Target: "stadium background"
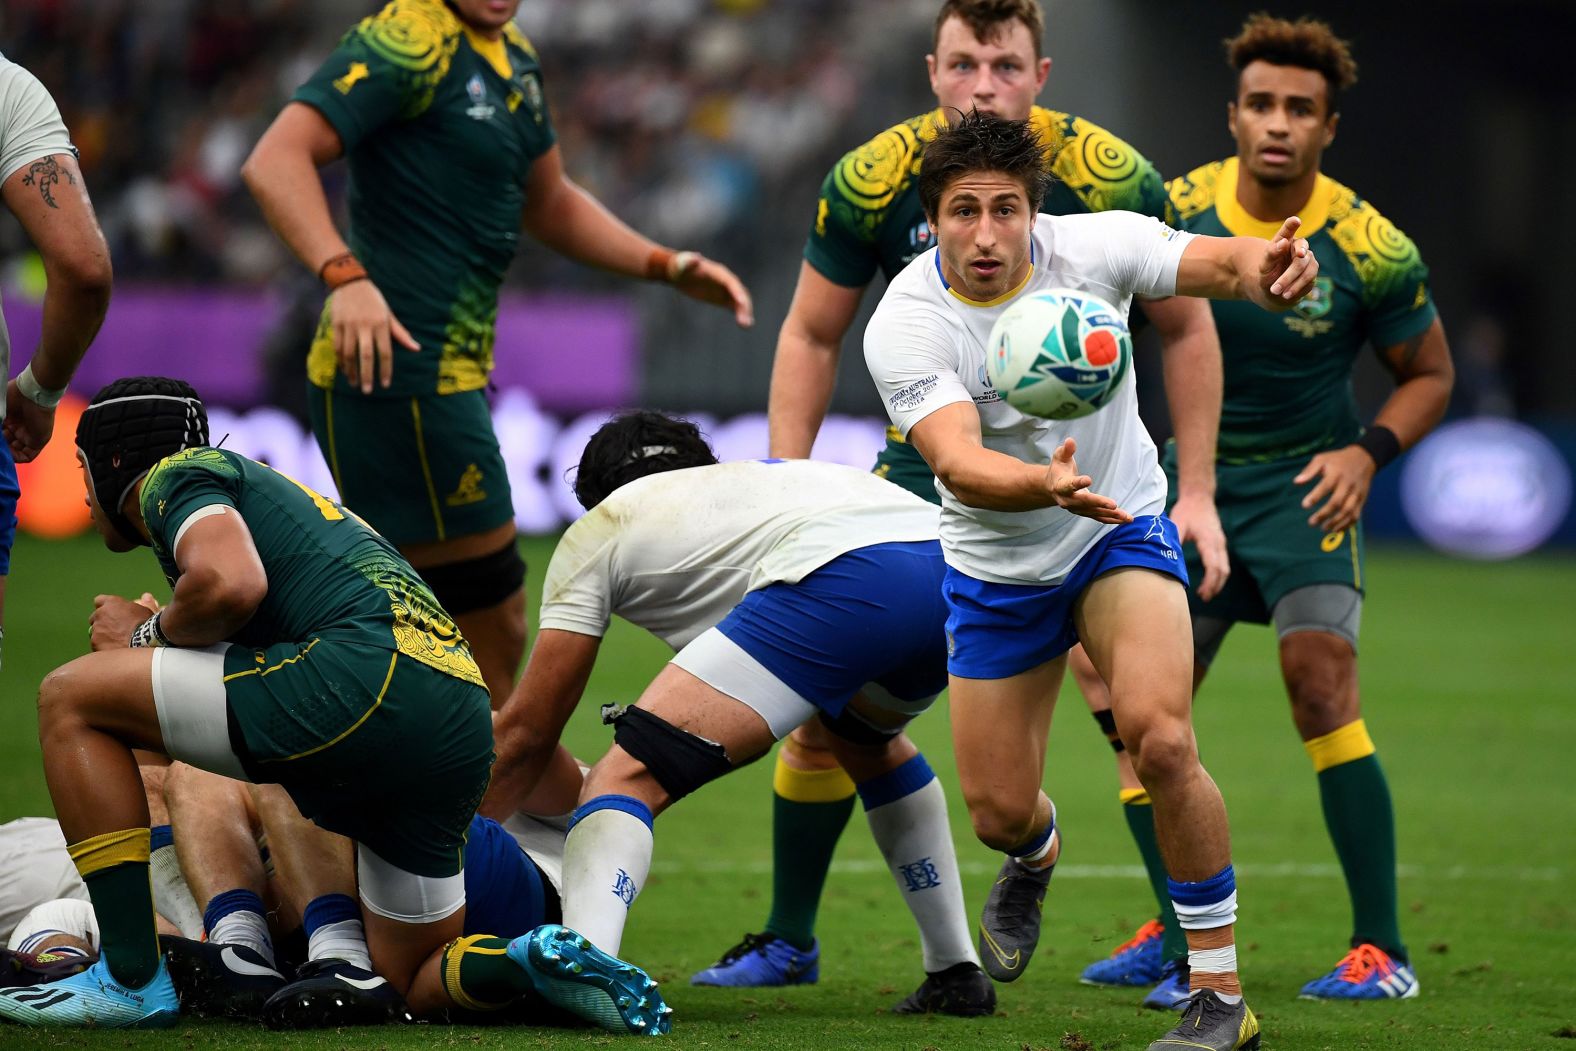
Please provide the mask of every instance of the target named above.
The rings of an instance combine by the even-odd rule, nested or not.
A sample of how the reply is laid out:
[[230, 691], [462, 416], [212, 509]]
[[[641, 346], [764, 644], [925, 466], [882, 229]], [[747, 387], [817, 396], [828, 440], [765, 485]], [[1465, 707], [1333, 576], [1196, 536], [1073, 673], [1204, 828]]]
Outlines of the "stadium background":
[[[1481, 431], [1412, 472], [1411, 507], [1402, 507], [1406, 462], [1380, 475], [1368, 516], [1376, 547], [1363, 653], [1370, 717], [1396, 784], [1410, 936], [1424, 957], [1425, 999], [1370, 1026], [1355, 1015], [1287, 1003], [1299, 982], [1328, 967], [1346, 913], [1313, 790], [1285, 718], [1267, 632], [1236, 632], [1198, 716], [1208, 758], [1232, 803], [1255, 915], [1249, 969], [1270, 997], [1268, 1029], [1283, 1047], [1532, 1047], [1576, 1034], [1567, 974], [1576, 919], [1560, 887], [1576, 872], [1568, 647], [1576, 629], [1576, 520], [1569, 511], [1569, 466], [1576, 461], [1576, 360], [1566, 318], [1576, 259], [1566, 245], [1576, 186], [1576, 95], [1564, 64], [1563, 0], [1445, 1], [1431, 5], [1049, 0], [1046, 48], [1055, 61], [1042, 103], [1085, 116], [1131, 141], [1168, 176], [1231, 152], [1223, 111], [1233, 83], [1218, 45], [1251, 9], [1320, 14], [1352, 41], [1362, 70], [1324, 169], [1366, 196], [1420, 244], [1458, 361], [1452, 420], [1513, 419], [1538, 432], [1558, 451]], [[510, 276], [500, 334], [496, 409], [524, 529], [551, 535], [574, 511], [561, 479], [589, 428], [612, 406], [638, 404], [702, 414], [728, 457], [765, 453], [764, 406], [772, 352], [822, 175], [841, 152], [932, 103], [922, 65], [937, 0], [523, 0], [519, 21], [543, 53], [547, 92], [570, 172], [643, 233], [727, 261], [755, 292], [758, 327], [741, 333], [719, 313], [524, 247]], [[33, 70], [61, 103], [116, 264], [116, 298], [75, 387], [84, 395], [114, 376], [154, 370], [190, 378], [215, 406], [215, 435], [331, 490], [299, 413], [304, 347], [322, 292], [271, 236], [238, 178], [239, 164], [284, 99], [351, 21], [378, 5], [353, 0], [2, 0], [0, 51]], [[944, 1023], [897, 1031], [871, 1013], [912, 985], [912, 937], [861, 831], [845, 836], [822, 924], [832, 965], [823, 988], [768, 996], [677, 1001], [694, 1026], [682, 1042], [795, 1046], [812, 1019], [830, 1046], [1115, 1046], [1154, 1028], [1123, 1000], [1073, 985], [1068, 975], [1142, 918], [1143, 886], [1116, 817], [1105, 757], [1070, 700], [1050, 761], [1059, 804], [1082, 824], [1046, 960], [1023, 991], [1003, 994], [1011, 1032]], [[0, 702], [0, 820], [46, 810], [29, 698], [41, 675], [82, 649], [81, 624], [95, 590], [139, 591], [149, 567], [107, 557], [91, 538], [41, 540], [80, 528], [80, 485], [67, 442], [26, 475], [25, 529], [11, 578]], [[657, 873], [630, 942], [670, 980], [706, 963], [763, 912], [767, 764], [757, 764], [738, 785], [666, 818]], [[868, 464], [882, 421], [853, 335], [820, 456]], [[0, 217], [0, 287], [19, 369], [36, 337], [41, 271], [14, 221]], [[649, 640], [623, 630], [612, 637], [630, 659], [598, 674], [588, 700], [629, 701], [661, 657]], [[1480, 565], [1419, 547], [1419, 521], [1436, 540], [1479, 555], [1547, 546], [1510, 562]], [[1143, 408], [1157, 436], [1167, 427], [1152, 347], [1140, 361]], [[1371, 410], [1388, 384], [1370, 360], [1358, 372], [1359, 399]], [[570, 738], [582, 755], [597, 754], [606, 732], [581, 718]], [[965, 871], [981, 884], [989, 864], [958, 824]], [[945, 720], [931, 720], [921, 743], [945, 757]], [[527, 544], [536, 583], [551, 545], [546, 539]], [[333, 199], [343, 203], [343, 166], [327, 174]]]

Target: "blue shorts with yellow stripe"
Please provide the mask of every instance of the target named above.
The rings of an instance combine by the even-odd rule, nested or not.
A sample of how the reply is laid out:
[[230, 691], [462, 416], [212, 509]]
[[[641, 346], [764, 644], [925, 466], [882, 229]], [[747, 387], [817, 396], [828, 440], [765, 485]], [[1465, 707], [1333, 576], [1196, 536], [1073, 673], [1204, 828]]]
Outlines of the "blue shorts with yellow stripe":
[[393, 865], [421, 876], [444, 877], [460, 872], [468, 827], [487, 786], [493, 754], [489, 696], [487, 690], [404, 655], [346, 635], [255, 648], [233, 645], [225, 652], [224, 679], [231, 746], [252, 781], [283, 785], [304, 815], [326, 829], [356, 840]]
[[489, 531], [514, 520], [513, 503], [507, 473], [483, 390], [444, 395], [379, 397], [323, 389], [308, 383], [308, 404], [313, 433], [334, 478], [341, 502], [396, 546], [435, 542]]
[[[1313, 454], [1246, 464], [1216, 464], [1216, 503], [1227, 542], [1231, 574], [1221, 593], [1206, 604], [1189, 589], [1193, 615], [1267, 625], [1277, 602], [1291, 591], [1315, 584], [1344, 585], [1362, 593], [1364, 585], [1364, 548], [1361, 521], [1348, 530], [1328, 533], [1307, 524], [1312, 511], [1300, 504], [1315, 483], [1293, 484]], [[1176, 499], [1176, 466], [1174, 446], [1168, 444], [1163, 462], [1170, 488], [1168, 505]], [[1190, 580], [1201, 581], [1204, 573], [1196, 548], [1190, 543], [1184, 548]]]

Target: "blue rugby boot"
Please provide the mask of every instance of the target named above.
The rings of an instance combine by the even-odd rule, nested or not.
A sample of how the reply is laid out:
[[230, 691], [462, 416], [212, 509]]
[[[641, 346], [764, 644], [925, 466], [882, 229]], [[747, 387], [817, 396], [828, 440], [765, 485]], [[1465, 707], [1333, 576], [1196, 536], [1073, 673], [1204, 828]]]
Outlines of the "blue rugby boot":
[[104, 957], [100, 957], [93, 965], [81, 973], [46, 984], [0, 990], [0, 1019], [35, 1027], [102, 1028], [160, 1028], [175, 1025], [179, 1018], [179, 1004], [176, 991], [162, 956], [153, 978], [140, 989], [128, 989], [114, 978]]
[[658, 1035], [670, 1033], [672, 1009], [666, 1005], [655, 982], [643, 971], [600, 950], [572, 929], [550, 923], [508, 943], [507, 957], [527, 973], [537, 994], [553, 1004], [612, 1033]]
[[692, 985], [726, 987], [771, 987], [814, 984], [818, 981], [819, 943], [814, 941], [808, 951], [801, 951], [775, 935], [764, 932], [759, 934], [746, 934], [741, 942], [723, 954], [717, 963], [693, 975], [690, 981]]
[[1159, 981], [1144, 998], [1142, 1005], [1146, 1008], [1165, 1011], [1179, 1010], [1191, 994], [1189, 968], [1184, 960], [1166, 961], [1162, 966]]
[[1301, 989], [1300, 998], [1313, 1000], [1374, 1000], [1414, 998], [1420, 993], [1420, 983], [1409, 966], [1373, 944], [1363, 943], [1352, 949], [1329, 974], [1308, 983]]
[[1083, 984], [1111, 987], [1130, 987], [1151, 986], [1160, 980], [1163, 961], [1163, 947], [1164, 927], [1158, 920], [1150, 920], [1141, 926], [1132, 938], [1115, 949], [1110, 956], [1091, 964], [1081, 973], [1080, 980]]

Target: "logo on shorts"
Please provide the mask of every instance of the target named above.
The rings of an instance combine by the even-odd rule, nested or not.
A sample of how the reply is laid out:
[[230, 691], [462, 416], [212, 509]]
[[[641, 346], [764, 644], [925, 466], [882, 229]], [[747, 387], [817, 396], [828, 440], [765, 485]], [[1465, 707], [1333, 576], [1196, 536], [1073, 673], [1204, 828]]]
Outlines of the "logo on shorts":
[[461, 506], [480, 502], [486, 499], [487, 493], [480, 487], [484, 475], [476, 463], [471, 463], [465, 468], [454, 491], [446, 496], [445, 501], [448, 506]]
[[611, 891], [622, 900], [627, 907], [631, 905], [637, 894], [636, 884], [625, 870], [619, 869]]
[[1334, 551], [1339, 548], [1345, 536], [1345, 530], [1325, 534], [1322, 539], [1320, 545], [1322, 551], [1329, 553]]
[[951, 630], [945, 631], [947, 653], [949, 658], [955, 655], [956, 646], [955, 639]]
[[905, 891], [914, 892], [941, 886], [941, 881], [938, 872], [930, 857], [924, 857], [914, 862], [898, 866], [900, 873], [905, 881]]

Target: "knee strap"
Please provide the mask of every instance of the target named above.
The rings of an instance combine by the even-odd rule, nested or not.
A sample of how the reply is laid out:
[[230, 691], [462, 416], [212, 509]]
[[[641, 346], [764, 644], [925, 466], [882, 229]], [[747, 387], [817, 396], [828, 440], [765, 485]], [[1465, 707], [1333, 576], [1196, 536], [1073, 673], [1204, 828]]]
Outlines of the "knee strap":
[[505, 546], [492, 553], [461, 561], [423, 568], [417, 571], [431, 589], [439, 602], [450, 615], [459, 615], [496, 605], [520, 589], [524, 582], [527, 567], [520, 555], [515, 540], [511, 539]]
[[603, 709], [603, 722], [613, 726], [615, 743], [631, 756], [643, 764], [673, 803], [735, 768], [721, 744], [698, 736], [676, 727], [649, 711], [632, 706], [620, 709], [609, 706]]
[[1113, 711], [1109, 709], [1090, 712], [1108, 740], [1114, 752], [1121, 753], [1126, 750], [1125, 744], [1121, 739], [1117, 729]]

